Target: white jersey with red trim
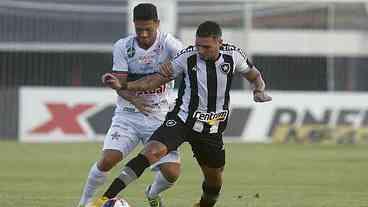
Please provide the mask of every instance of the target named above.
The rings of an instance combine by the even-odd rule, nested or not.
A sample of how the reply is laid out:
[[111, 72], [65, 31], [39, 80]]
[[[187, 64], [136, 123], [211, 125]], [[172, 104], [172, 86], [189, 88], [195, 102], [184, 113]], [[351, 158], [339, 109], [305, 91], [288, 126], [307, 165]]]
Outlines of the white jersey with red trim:
[[[154, 43], [149, 49], [143, 49], [139, 47], [136, 36], [129, 36], [119, 40], [114, 44], [113, 53], [113, 65], [112, 72], [128, 76], [128, 81], [133, 81], [152, 74], [159, 72], [159, 65], [173, 58], [183, 47], [182, 43], [170, 34], [166, 33], [158, 32]], [[141, 96], [152, 106], [153, 113], [162, 115], [160, 117], [164, 118], [165, 114], [169, 111], [169, 108], [173, 101], [172, 93], [173, 83], [165, 84], [154, 90], [139, 92], [135, 94]], [[128, 101], [118, 96], [115, 113], [124, 112], [138, 112], [138, 110]]]

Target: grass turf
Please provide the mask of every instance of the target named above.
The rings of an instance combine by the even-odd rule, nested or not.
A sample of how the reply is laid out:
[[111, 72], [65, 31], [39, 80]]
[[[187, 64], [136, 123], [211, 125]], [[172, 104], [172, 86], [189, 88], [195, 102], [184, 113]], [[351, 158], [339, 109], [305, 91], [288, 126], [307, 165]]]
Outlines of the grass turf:
[[[361, 207], [368, 206], [368, 145], [324, 145], [238, 144], [232, 143], [226, 145], [227, 160], [223, 190], [217, 207]], [[0, 142], [0, 207], [7, 207], [25, 206], [30, 207], [71, 207], [76, 206], [88, 171], [92, 163], [100, 157], [100, 144], [93, 143], [63, 144], [23, 144], [12, 142]], [[199, 199], [201, 192], [201, 183], [202, 177], [188, 145], [184, 144], [181, 150], [182, 160], [182, 176], [174, 187], [165, 193], [164, 197], [168, 207], [191, 207], [193, 203]], [[140, 207], [147, 206], [144, 195], [145, 186], [153, 179], [153, 174], [147, 170], [142, 178], [129, 186], [122, 196], [130, 202], [132, 207]], [[108, 184], [118, 173], [120, 166], [111, 172]], [[106, 186], [99, 191], [105, 190]]]

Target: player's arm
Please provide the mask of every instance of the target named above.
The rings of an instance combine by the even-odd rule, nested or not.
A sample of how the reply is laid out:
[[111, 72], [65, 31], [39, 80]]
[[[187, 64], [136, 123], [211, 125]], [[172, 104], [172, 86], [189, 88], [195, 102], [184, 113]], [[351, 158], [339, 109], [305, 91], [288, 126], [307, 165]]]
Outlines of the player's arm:
[[[111, 75], [107, 75], [105, 74], [102, 78], [102, 82], [106, 85], [115, 90], [118, 95], [128, 101], [132, 104], [141, 112], [146, 115], [151, 112], [151, 108], [149, 104], [142, 98], [136, 95], [130, 91], [124, 90], [118, 90], [115, 88], [119, 85], [126, 85], [127, 81], [127, 75], [120, 74], [116, 73], [108, 73]], [[110, 78], [108, 76], [112, 75]]]
[[102, 79], [103, 83], [107, 85], [113, 89], [118, 91], [122, 90], [135, 91], [142, 91], [151, 90], [155, 89], [168, 82], [172, 80], [171, 79], [162, 75], [159, 73], [154, 74], [146, 76], [145, 77], [135, 81], [127, 82], [120, 82], [119, 79], [112, 74], [111, 73], [107, 73], [102, 76]]
[[124, 86], [123, 84], [121, 88], [121, 89], [125, 89], [131, 91], [141, 91], [152, 90], [157, 88], [164, 84], [165, 84], [171, 81], [171, 80], [169, 77], [165, 76], [160, 73], [156, 73], [148, 76], [146, 76], [140, 79], [135, 81], [129, 82]]
[[265, 93], [265, 86], [266, 86], [261, 74], [258, 69], [254, 66], [251, 68], [250, 68], [248, 72], [244, 73], [242, 73], [242, 76], [249, 81], [253, 89], [253, 98], [255, 102], [267, 102], [272, 100], [272, 97]]
[[153, 90], [164, 84], [168, 83], [180, 74], [184, 72], [186, 61], [186, 57], [179, 55], [175, 57], [171, 62], [167, 62], [161, 65], [160, 66], [160, 72], [150, 75], [144, 77], [138, 80], [130, 82], [125, 82], [121, 83], [113, 74], [107, 73], [102, 76], [102, 81], [107, 85], [116, 90], [120, 90], [139, 91]]
[[251, 83], [252, 87], [254, 93], [259, 92], [263, 92], [265, 89], [265, 83], [260, 72], [259, 71], [254, 65], [252, 68], [251, 67], [247, 73], [241, 73], [243, 77], [249, 81]]
[[267, 102], [272, 100], [272, 97], [266, 94], [265, 91], [265, 87], [266, 85], [259, 70], [255, 67], [243, 52], [239, 49], [237, 52], [236, 50], [234, 56], [236, 59], [236, 63], [235, 68], [242, 76], [243, 77], [249, 81], [252, 86], [253, 90], [253, 98], [255, 102]]

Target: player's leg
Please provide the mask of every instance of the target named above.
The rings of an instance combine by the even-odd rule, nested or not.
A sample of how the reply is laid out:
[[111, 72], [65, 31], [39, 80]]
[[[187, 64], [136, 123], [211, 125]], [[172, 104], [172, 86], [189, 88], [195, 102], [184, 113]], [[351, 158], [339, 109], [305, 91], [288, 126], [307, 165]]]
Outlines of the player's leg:
[[201, 207], [210, 207], [214, 206], [218, 199], [222, 185], [223, 181], [223, 167], [217, 168], [210, 167], [205, 165], [200, 166], [204, 175], [204, 180], [202, 183], [202, 194], [199, 205]]
[[[151, 206], [163, 206], [161, 196], [160, 198], [160, 193], [166, 190], [171, 187], [178, 178], [180, 174], [180, 157], [178, 151], [172, 151], [162, 158], [157, 162], [150, 167], [152, 171], [156, 172], [155, 178], [152, 184], [148, 185], [146, 189], [146, 196]], [[150, 127], [145, 127], [144, 130], [140, 130], [140, 137], [142, 138], [142, 142], [145, 144], [157, 128], [158, 128], [162, 125], [162, 121], [153, 116], [144, 117]]]
[[151, 185], [149, 185], [149, 189], [146, 193], [147, 197], [150, 198], [157, 198], [160, 194], [162, 192], [172, 187], [180, 175], [181, 170], [180, 167], [181, 167], [179, 162], [166, 162], [159, 165], [159, 170], [156, 171], [155, 179]]
[[119, 117], [114, 117], [112, 124], [105, 138], [104, 143], [103, 152], [101, 157], [99, 161], [92, 166], [90, 170], [80, 199], [79, 206], [84, 206], [88, 203], [90, 203], [94, 194], [99, 187], [105, 183], [108, 172], [127, 155], [136, 147], [139, 142], [129, 124], [129, 121], [123, 119]]
[[202, 195], [199, 203], [194, 205], [200, 207], [213, 207], [217, 201], [220, 194], [221, 189], [223, 181], [223, 173], [225, 162], [225, 151], [223, 147], [222, 136], [213, 136], [211, 137], [202, 137], [196, 141], [191, 141], [190, 143], [192, 147], [193, 152], [200, 166], [204, 176], [204, 179], [202, 183]]
[[104, 150], [101, 159], [96, 163], [94, 163], [89, 172], [79, 203], [79, 206], [83, 206], [90, 202], [91, 202], [93, 196], [98, 187], [104, 184], [106, 180], [107, 175], [111, 168], [115, 166], [116, 164], [122, 160], [122, 155], [120, 151], [112, 150]]
[[143, 173], [146, 168], [153, 164], [157, 162], [164, 156], [169, 152], [176, 150], [184, 141], [183, 133], [184, 125], [182, 122], [180, 125], [167, 125], [166, 121], [155, 131], [150, 140], [145, 146], [143, 150], [134, 158], [129, 161], [123, 169], [120, 175], [113, 182], [108, 189], [103, 195], [108, 198], [114, 198], [122, 190], [133, 181], [139, 178]]
[[143, 150], [135, 157], [128, 162], [123, 169], [120, 175], [116, 178], [114, 180], [107, 190], [102, 196], [108, 198], [113, 198], [117, 196], [120, 191], [121, 191], [132, 182], [139, 178], [143, 174], [144, 170], [152, 164], [156, 162], [167, 153], [167, 147], [160, 142], [156, 141], [149, 141], [145, 146]]
[[172, 151], [155, 164], [151, 166], [151, 169], [156, 172], [155, 178], [152, 184], [147, 187], [145, 193], [148, 201], [151, 207], [160, 207], [164, 206], [163, 200], [160, 194], [173, 186], [176, 181], [180, 175], [180, 162], [179, 155], [177, 151]]

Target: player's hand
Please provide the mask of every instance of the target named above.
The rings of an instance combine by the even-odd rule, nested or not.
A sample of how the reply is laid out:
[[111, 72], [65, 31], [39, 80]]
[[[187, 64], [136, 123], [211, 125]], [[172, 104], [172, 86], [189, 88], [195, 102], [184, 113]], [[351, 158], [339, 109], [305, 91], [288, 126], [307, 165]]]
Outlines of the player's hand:
[[145, 115], [147, 116], [152, 112], [152, 108], [147, 101], [142, 98], [138, 97], [137, 97], [133, 99], [132, 98], [131, 102], [137, 109]]
[[268, 95], [263, 91], [253, 91], [253, 98], [255, 102], [268, 102], [272, 100], [272, 97]]
[[171, 62], [167, 61], [169, 62], [166, 62], [160, 65], [160, 74], [165, 77], [165, 78], [172, 79], [173, 75], [173, 71], [172, 67]]
[[120, 87], [122, 87], [118, 78], [112, 74], [110, 73], [105, 73], [102, 77], [102, 82], [106, 85], [113, 89], [118, 90], [122, 88]]

